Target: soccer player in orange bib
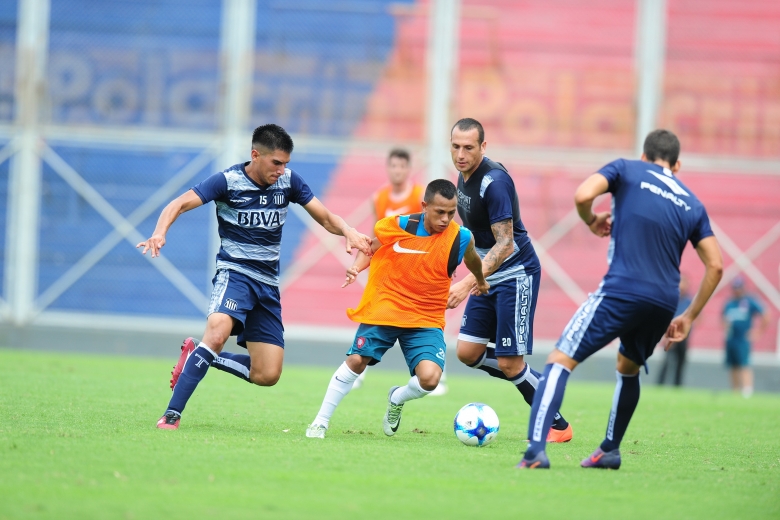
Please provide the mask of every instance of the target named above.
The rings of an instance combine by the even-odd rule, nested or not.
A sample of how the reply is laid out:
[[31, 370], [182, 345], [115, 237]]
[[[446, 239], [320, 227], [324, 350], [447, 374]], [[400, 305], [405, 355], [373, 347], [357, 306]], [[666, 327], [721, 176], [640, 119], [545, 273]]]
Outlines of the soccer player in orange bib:
[[[411, 157], [407, 149], [395, 148], [389, 152], [386, 165], [388, 183], [377, 191], [373, 196], [375, 220], [378, 221], [384, 218], [418, 213], [422, 211], [422, 202], [425, 188], [411, 180]], [[444, 395], [447, 391], [445, 370], [442, 375], [439, 384], [430, 395]], [[361, 387], [368, 371], [363, 371], [354, 383], [353, 390]]]
[[371, 258], [361, 253], [346, 273], [345, 287], [354, 282], [359, 273], [371, 265], [368, 282], [358, 307], [346, 310], [349, 317], [360, 324], [346, 360], [336, 371], [330, 381], [320, 411], [305, 433], [308, 438], [324, 438], [332, 415], [340, 402], [352, 388], [355, 381], [367, 366], [380, 362], [384, 353], [398, 341], [412, 376], [405, 386], [392, 386], [388, 394], [388, 404], [383, 423], [384, 434], [394, 436], [399, 426], [404, 402], [429, 395], [437, 385], [444, 369], [446, 347], [443, 330], [451, 277], [456, 267], [463, 261], [476, 280], [471, 289], [473, 295], [488, 294], [489, 285], [482, 274], [482, 265], [470, 231], [453, 221], [457, 209], [456, 188], [449, 180], [438, 179], [427, 186], [420, 214], [384, 218], [376, 223], [372, 247], [374, 254]]

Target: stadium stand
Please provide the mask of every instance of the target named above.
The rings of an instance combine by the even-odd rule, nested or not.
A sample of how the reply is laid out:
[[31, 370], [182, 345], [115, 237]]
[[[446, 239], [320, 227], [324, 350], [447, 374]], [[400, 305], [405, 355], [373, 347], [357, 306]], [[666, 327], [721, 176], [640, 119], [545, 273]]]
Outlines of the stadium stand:
[[[465, 2], [461, 24], [460, 74], [457, 116], [473, 116], [485, 123], [489, 145], [552, 145], [570, 147], [630, 149], [633, 141], [633, 3], [617, 1], [590, 3], [493, 1]], [[769, 1], [752, 3], [750, 8], [731, 2], [671, 1], [669, 15], [669, 60], [663, 123], [680, 133], [685, 154], [713, 153], [779, 156], [780, 148], [779, 93], [780, 32], [750, 29], [755, 21], [766, 27], [780, 23], [780, 4]], [[776, 237], [751, 263], [771, 284], [765, 290], [776, 295], [780, 249], [775, 228], [780, 219], [780, 176], [686, 169], [684, 154], [681, 178], [706, 204], [713, 219], [742, 252], [768, 233]], [[425, 19], [409, 10], [399, 21], [397, 41], [355, 136], [359, 137], [408, 139], [422, 136], [421, 83], [424, 73], [424, 41], [419, 38]], [[523, 218], [532, 236], [544, 246], [544, 235], [573, 209], [572, 195], [578, 182], [602, 164], [593, 164], [590, 172], [565, 166], [541, 167], [505, 160], [519, 188]], [[342, 260], [327, 254], [286, 287], [283, 296], [287, 323], [350, 326], [343, 309], [358, 302], [360, 287], [338, 290]], [[549, 254], [583, 292], [594, 290], [606, 269], [607, 241], [596, 240], [578, 223], [549, 248]], [[328, 205], [345, 216], [361, 206], [382, 179], [383, 161], [354, 152], [343, 158], [323, 196]], [[536, 337], [555, 339], [578, 304], [547, 273], [543, 280], [535, 326]], [[722, 348], [722, 330], [718, 320], [725, 293], [718, 293], [697, 325], [692, 341], [692, 348]], [[755, 351], [774, 352], [778, 309], [759, 291], [773, 318], [771, 327], [755, 347]], [[692, 247], [684, 255], [683, 270], [695, 279], [701, 272]], [[724, 62], [738, 74], [724, 83], [702, 80], [718, 73]], [[297, 262], [319, 245], [315, 237], [307, 237], [295, 254]], [[448, 315], [448, 331], [457, 331], [459, 312]], [[682, 111], [679, 100], [696, 99], [696, 106]], [[685, 30], [690, 16], [698, 20], [696, 33]], [[727, 268], [734, 260], [735, 250], [724, 250]], [[361, 229], [368, 230], [371, 218], [364, 218]], [[727, 110], [722, 108], [723, 97], [730, 99]]]
[[[170, 198], [226, 164], [214, 164], [217, 154], [186, 139], [219, 135], [220, 0], [138, 0], [109, 7], [84, 0], [52, 0], [44, 124], [47, 128], [41, 212], [38, 299], [44, 310], [114, 315], [201, 319], [205, 306], [187, 297], [125, 241], [119, 241], [73, 283], [59, 292], [51, 289], [97, 244], [115, 230], [95, 204], [62, 177], [71, 170], [118, 215], [129, 218], [176, 174], [189, 168], [189, 177], [171, 189]], [[538, 245], [548, 253], [536, 321], [536, 337], [554, 340], [579, 302], [577, 296], [594, 289], [605, 270], [607, 242], [592, 238], [570, 215], [575, 185], [602, 164], [580, 159], [576, 165], [550, 159], [541, 164], [523, 158], [524, 151], [542, 151], [549, 156], [580, 151], [606, 157], [634, 148], [635, 75], [634, 67], [635, 1], [462, 0], [457, 90], [453, 117], [478, 117], [487, 126], [488, 155], [507, 164], [519, 188], [524, 222]], [[324, 153], [297, 146], [292, 163], [327, 205], [367, 233], [371, 227], [370, 194], [384, 182], [385, 151], [349, 146], [353, 140], [411, 145], [419, 181], [424, 181], [426, 57], [428, 1], [373, 0], [333, 2], [258, 0], [252, 102], [252, 123], [277, 122], [299, 137], [330, 140], [337, 149]], [[740, 158], [778, 161], [780, 151], [780, 3], [774, 0], [732, 1], [668, 0], [667, 50], [661, 123], [678, 133], [683, 143], [683, 180], [701, 197], [728, 243], [723, 244], [729, 276], [735, 274], [734, 261], [745, 251], [749, 285], [769, 308], [772, 326], [756, 345], [756, 351], [773, 352], [778, 334], [780, 243], [780, 177], [740, 168]], [[360, 286], [339, 290], [343, 265], [351, 261], [337, 240], [316, 238], [292, 212], [285, 229], [282, 251], [284, 316], [288, 326], [352, 327], [343, 310], [359, 300]], [[164, 254], [204, 299], [209, 292], [214, 254], [202, 231], [214, 221], [210, 209], [190, 213], [173, 227]], [[1, 151], [13, 134], [17, 0], [0, 4], [0, 124], [6, 131]], [[71, 140], [86, 129], [97, 134], [105, 128], [117, 136], [140, 128], [175, 132], [181, 146]], [[696, 327], [691, 348], [720, 348], [722, 341], [718, 315], [725, 293], [719, 292]], [[137, 218], [136, 227], [144, 234], [152, 229], [162, 202]], [[0, 159], [0, 201], [7, 198], [9, 161]], [[4, 267], [7, 214], [0, 211], [0, 267]], [[683, 269], [695, 278], [699, 270], [691, 249], [684, 257]], [[449, 314], [449, 331], [457, 330], [459, 311]], [[714, 172], [706, 159], [729, 159]], [[176, 32], [166, 30], [171, 19], [178, 20]], [[491, 155], [498, 148], [508, 156]]]

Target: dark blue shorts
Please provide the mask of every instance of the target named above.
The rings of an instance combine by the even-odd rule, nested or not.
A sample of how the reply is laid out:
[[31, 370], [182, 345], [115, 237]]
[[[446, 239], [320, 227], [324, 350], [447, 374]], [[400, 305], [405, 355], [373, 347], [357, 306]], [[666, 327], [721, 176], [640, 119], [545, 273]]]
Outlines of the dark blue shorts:
[[728, 367], [737, 368], [749, 366], [750, 343], [746, 341], [727, 341], [726, 346], [726, 364]]
[[217, 312], [226, 314], [234, 318], [234, 325], [231, 335], [237, 336], [237, 344], [246, 348], [246, 342], [259, 342], [268, 343], [284, 347], [284, 330], [282, 325], [280, 295], [278, 287], [268, 285], [232, 270], [219, 270], [213, 280], [214, 286], [211, 297], [208, 314]]
[[390, 326], [360, 324], [356, 333], [352, 346], [348, 351], [347, 355], [357, 354], [366, 357], [372, 358], [368, 365], [374, 365], [381, 361], [383, 355], [388, 350], [398, 341], [401, 348], [411, 375], [415, 374], [415, 369], [421, 360], [428, 360], [436, 363], [443, 370], [446, 357], [446, 346], [442, 329], [436, 328], [405, 328]]
[[555, 347], [576, 361], [581, 362], [608, 344], [616, 338], [620, 338], [620, 353], [639, 365], [645, 365], [645, 361], [651, 356], [656, 346], [667, 330], [675, 312], [646, 301], [632, 301], [613, 298], [600, 293], [589, 294], [588, 300], [575, 312]]
[[496, 356], [531, 355], [533, 350], [533, 324], [541, 273], [537, 272], [532, 274], [526, 274], [491, 285], [488, 295], [470, 296], [465, 309], [458, 339], [469, 342], [485, 344], [492, 342], [496, 344]]

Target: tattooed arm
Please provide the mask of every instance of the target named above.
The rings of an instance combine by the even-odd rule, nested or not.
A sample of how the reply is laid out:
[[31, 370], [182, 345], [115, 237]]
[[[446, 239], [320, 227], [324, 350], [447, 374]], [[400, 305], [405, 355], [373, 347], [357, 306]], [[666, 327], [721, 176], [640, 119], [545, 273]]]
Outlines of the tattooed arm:
[[[514, 248], [513, 222], [510, 218], [491, 225], [491, 229], [496, 240], [496, 244], [491, 248], [482, 260], [482, 270], [485, 277], [495, 272], [501, 265], [511, 254]], [[476, 279], [470, 272], [464, 279], [451, 286], [448, 302], [448, 308], [455, 308], [464, 300], [468, 297], [469, 293], [476, 283]]]
[[496, 240], [496, 244], [491, 248], [482, 261], [483, 265], [483, 273], [486, 277], [495, 272], [506, 259], [510, 256], [513, 251], [514, 246], [513, 223], [514, 222], [510, 219], [491, 224], [491, 229]]

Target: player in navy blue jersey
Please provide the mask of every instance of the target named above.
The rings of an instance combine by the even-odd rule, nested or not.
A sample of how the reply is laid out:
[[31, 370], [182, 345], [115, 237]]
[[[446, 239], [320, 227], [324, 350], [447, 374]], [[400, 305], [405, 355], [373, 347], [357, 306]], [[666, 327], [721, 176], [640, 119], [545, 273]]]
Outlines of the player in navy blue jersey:
[[[529, 423], [528, 448], [518, 466], [524, 468], [549, 468], [550, 464], [545, 452], [545, 435], [562, 402], [568, 376], [577, 365], [616, 338], [620, 340], [617, 362], [617, 381], [605, 438], [597, 450], [580, 464], [584, 467], [618, 469], [621, 464], [619, 447], [638, 402], [640, 393], [639, 372], [659, 342], [666, 348], [686, 338], [693, 322], [700, 313], [721, 279], [723, 267], [719, 245], [712, 232], [706, 210], [690, 189], [673, 175], [680, 169], [680, 143], [674, 134], [666, 130], [656, 130], [647, 135], [641, 160], [617, 160], [605, 166], [582, 183], [576, 191], [575, 202], [579, 214], [592, 232], [600, 237], [611, 236], [608, 258], [609, 269], [599, 287], [578, 310], [564, 330], [554, 350], [549, 357], [534, 400]], [[674, 318], [679, 295], [680, 260], [688, 240], [692, 243], [705, 267], [705, 273], [697, 292], [686, 311]], [[592, 207], [595, 197], [608, 192], [612, 194], [612, 210], [594, 214]]]
[[[458, 121], [451, 130], [451, 153], [453, 162], [459, 172], [458, 183], [458, 213], [463, 223], [473, 234], [477, 251], [483, 261], [483, 272], [491, 286], [489, 295], [469, 297], [463, 317], [457, 345], [457, 357], [468, 366], [481, 370], [496, 378], [510, 381], [520, 392], [529, 406], [533, 401], [540, 374], [525, 362], [524, 356], [533, 353], [533, 322], [541, 275], [541, 267], [533, 246], [521, 219], [517, 194], [513, 181], [504, 166], [487, 158], [483, 127], [477, 120], [466, 118]], [[465, 300], [476, 281], [469, 273], [464, 279], [452, 285], [448, 305], [452, 309]], [[549, 434], [549, 442], [568, 442], [572, 437], [572, 427], [558, 413]], [[496, 348], [487, 347], [492, 341]]]
[[[303, 178], [287, 167], [293, 148], [293, 141], [283, 128], [268, 123], [255, 129], [252, 137], [251, 160], [211, 176], [167, 205], [162, 212], [152, 236], [137, 246], [157, 257], [166, 241], [165, 235], [178, 216], [211, 201], [215, 201], [221, 245], [217, 258], [216, 272], [203, 339], [198, 345], [192, 337], [185, 340], [171, 380], [173, 395], [166, 411], [156, 425], [163, 429], [177, 429], [186, 403], [210, 366], [229, 373], [260, 386], [274, 386], [281, 375], [284, 353], [284, 342], [279, 287], [279, 260], [282, 231], [290, 203], [300, 204], [316, 222], [332, 234], [345, 236], [347, 253], [355, 249], [371, 255], [371, 239], [348, 226], [341, 217], [333, 214], [314, 196]], [[223, 347], [230, 335], [238, 335], [237, 343], [246, 348], [249, 355], [223, 352]]]

